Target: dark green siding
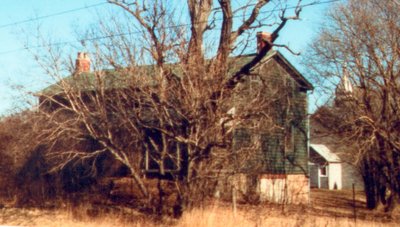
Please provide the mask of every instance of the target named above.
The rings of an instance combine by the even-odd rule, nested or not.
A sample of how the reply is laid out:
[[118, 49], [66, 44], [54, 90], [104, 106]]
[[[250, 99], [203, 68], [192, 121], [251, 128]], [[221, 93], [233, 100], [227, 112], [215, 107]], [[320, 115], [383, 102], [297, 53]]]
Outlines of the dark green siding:
[[[271, 125], [266, 125], [264, 130], [259, 130], [255, 133], [248, 129], [243, 125], [233, 133], [233, 150], [243, 150], [245, 147], [253, 150], [250, 157], [247, 159], [248, 164], [239, 169], [242, 172], [253, 172], [275, 174], [307, 174], [307, 165], [308, 161], [307, 142], [308, 129], [307, 122], [307, 92], [299, 86], [292, 77], [288, 75], [286, 71], [275, 62], [269, 62], [259, 70], [260, 75], [265, 76], [266, 82], [272, 87], [279, 87], [284, 84], [285, 97], [277, 99], [271, 107], [275, 111], [271, 112], [274, 117], [274, 123], [277, 129], [271, 130]], [[259, 141], [259, 146], [250, 147], [255, 138]], [[242, 101], [243, 99], [236, 99]]]
[[287, 173], [294, 174], [300, 173], [307, 174], [308, 169], [307, 165], [308, 163], [307, 140], [308, 133], [307, 112], [307, 96], [306, 92], [296, 89], [295, 94], [293, 99], [294, 103], [293, 114], [293, 154], [287, 154], [288, 158], [286, 162], [286, 167]]
[[268, 135], [266, 134], [261, 136], [262, 144], [261, 149], [263, 153], [264, 166], [263, 172], [265, 173], [282, 174], [286, 172], [285, 169], [285, 158], [282, 141], [283, 141], [283, 136], [281, 135]]

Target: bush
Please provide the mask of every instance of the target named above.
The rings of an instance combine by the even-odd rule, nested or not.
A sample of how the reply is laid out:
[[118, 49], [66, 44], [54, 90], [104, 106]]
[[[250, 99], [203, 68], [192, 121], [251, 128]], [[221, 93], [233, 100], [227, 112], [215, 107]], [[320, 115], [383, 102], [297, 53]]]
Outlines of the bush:
[[16, 190], [16, 186], [14, 183], [14, 177], [25, 162], [31, 149], [35, 142], [34, 137], [34, 122], [35, 113], [27, 111], [0, 119], [0, 190], [3, 196], [13, 196], [13, 194]]

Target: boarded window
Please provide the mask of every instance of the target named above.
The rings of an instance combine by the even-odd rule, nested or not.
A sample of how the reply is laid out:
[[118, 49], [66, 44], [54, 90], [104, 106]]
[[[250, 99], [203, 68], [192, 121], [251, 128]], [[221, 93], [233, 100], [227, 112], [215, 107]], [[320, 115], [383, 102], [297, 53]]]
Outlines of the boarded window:
[[291, 123], [289, 127], [287, 128], [285, 138], [285, 153], [288, 154], [292, 154], [295, 150], [295, 126]]

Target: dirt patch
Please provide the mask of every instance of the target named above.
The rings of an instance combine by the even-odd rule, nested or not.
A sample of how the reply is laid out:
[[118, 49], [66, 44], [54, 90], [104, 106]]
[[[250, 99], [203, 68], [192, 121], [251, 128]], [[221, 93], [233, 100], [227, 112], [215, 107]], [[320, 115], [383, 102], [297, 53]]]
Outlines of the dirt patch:
[[355, 199], [353, 202], [353, 192], [350, 190], [325, 190], [320, 189], [316, 190], [311, 190], [311, 197], [310, 212], [320, 215], [330, 217], [342, 217], [349, 218], [353, 219], [355, 216], [357, 220], [365, 220], [369, 221], [371, 220], [384, 223], [388, 222], [395, 221], [400, 223], [400, 213], [399, 209], [396, 210], [390, 215], [384, 212], [383, 207], [379, 207], [375, 210], [370, 210], [366, 208], [366, 200], [365, 195], [363, 191], [356, 191], [355, 195]]

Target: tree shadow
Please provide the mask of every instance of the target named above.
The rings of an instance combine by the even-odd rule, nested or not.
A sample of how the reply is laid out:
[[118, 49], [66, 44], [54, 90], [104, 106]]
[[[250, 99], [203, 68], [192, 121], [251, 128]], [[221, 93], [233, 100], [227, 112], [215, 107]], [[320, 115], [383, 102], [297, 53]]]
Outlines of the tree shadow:
[[381, 222], [396, 221], [394, 220], [400, 221], [400, 211], [395, 211], [390, 214], [384, 212], [382, 208], [379, 208], [375, 210], [370, 210], [366, 208], [366, 202], [364, 192], [358, 190], [355, 194], [355, 198], [353, 201], [353, 196], [352, 191], [348, 190], [311, 190], [311, 199], [310, 212], [320, 216], [341, 217], [359, 220], [374, 221]]

